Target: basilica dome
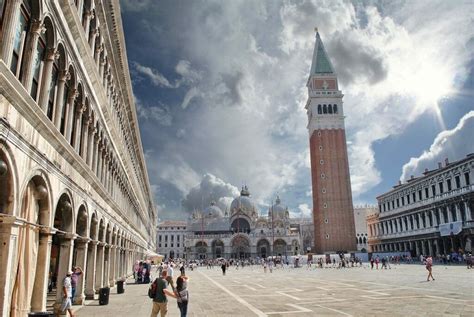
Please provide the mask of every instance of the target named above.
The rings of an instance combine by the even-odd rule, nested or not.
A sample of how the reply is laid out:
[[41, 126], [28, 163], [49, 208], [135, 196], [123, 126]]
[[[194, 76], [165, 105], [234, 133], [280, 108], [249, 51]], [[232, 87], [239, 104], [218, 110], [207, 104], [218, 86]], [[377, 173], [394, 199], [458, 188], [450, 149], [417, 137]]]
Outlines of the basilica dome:
[[241, 194], [240, 196], [235, 198], [232, 202], [230, 208], [232, 215], [236, 214], [239, 210], [250, 217], [256, 217], [257, 215], [257, 209], [254, 204], [251, 198], [250, 197], [250, 193], [248, 190], [247, 186], [246, 186], [242, 188]]
[[205, 217], [212, 218], [220, 218], [224, 216], [224, 214], [221, 209], [217, 206], [215, 202], [213, 201], [210, 206], [205, 209], [204, 212]]
[[273, 218], [276, 219], [282, 219], [289, 218], [289, 215], [288, 208], [282, 205], [279, 197], [278, 195], [274, 205], [272, 205], [269, 209], [268, 213], [268, 217], [271, 218], [272, 216], [272, 211], [273, 213]]

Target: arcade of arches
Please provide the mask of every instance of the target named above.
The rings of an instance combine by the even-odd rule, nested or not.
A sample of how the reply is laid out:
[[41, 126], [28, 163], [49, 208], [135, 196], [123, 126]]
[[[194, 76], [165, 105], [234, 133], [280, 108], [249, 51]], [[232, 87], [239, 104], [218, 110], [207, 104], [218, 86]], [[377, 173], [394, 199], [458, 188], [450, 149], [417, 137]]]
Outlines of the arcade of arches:
[[[51, 281], [59, 283], [73, 266], [80, 266], [84, 271], [79, 280], [74, 301], [80, 305], [86, 297], [93, 297], [101, 287], [113, 287], [118, 280], [125, 278], [132, 273], [133, 261], [144, 258], [143, 241], [139, 241], [137, 236], [132, 235], [130, 230], [114, 221], [105, 211], [93, 209], [93, 201], [84, 201], [79, 192], [73, 193], [70, 189], [55, 190], [63, 184], [53, 180], [43, 171], [38, 169], [26, 176], [25, 181], [20, 181], [20, 172], [15, 167], [14, 162], [4, 149], [6, 144], [0, 143], [0, 229], [0, 284], [7, 286], [0, 289], [0, 301], [2, 312], [10, 312], [11, 316], [22, 316], [31, 311], [46, 311], [46, 298]], [[62, 302], [62, 292], [57, 292], [56, 305]]]
[[[131, 274], [133, 261], [144, 258], [149, 249], [154, 249], [156, 213], [152, 202], [133, 104], [133, 97], [127, 95], [132, 85], [125, 79], [129, 76], [125, 56], [121, 54], [123, 29], [116, 17], [120, 15], [119, 3], [114, 1], [88, 0], [64, 1], [26, 0], [2, 0], [0, 4], [0, 286], [0, 316], [25, 316], [29, 313], [58, 307], [62, 300], [61, 292], [55, 290], [72, 266], [80, 266], [84, 272], [79, 279], [74, 301], [80, 305], [86, 297], [93, 297], [101, 287], [114, 286], [115, 282]], [[51, 303], [47, 302], [48, 291], [50, 296], [56, 292], [56, 300]], [[105, 19], [112, 23], [115, 32], [110, 31]], [[97, 12], [106, 12], [110, 17]]]

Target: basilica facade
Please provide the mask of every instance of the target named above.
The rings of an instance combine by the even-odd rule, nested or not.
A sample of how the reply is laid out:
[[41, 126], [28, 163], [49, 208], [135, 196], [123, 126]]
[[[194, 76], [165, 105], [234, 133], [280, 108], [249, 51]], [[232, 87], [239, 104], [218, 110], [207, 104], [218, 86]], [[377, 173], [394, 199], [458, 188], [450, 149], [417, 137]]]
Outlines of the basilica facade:
[[103, 287], [113, 287], [117, 281], [131, 274], [133, 262], [155, 249], [156, 212], [152, 198], [139, 132], [128, 66], [119, 5], [118, 1], [82, 0], [66, 1], [19, 0], [5, 0], [0, 2], [0, 316], [25, 316], [29, 313], [57, 309], [62, 301], [61, 281], [73, 266], [80, 266], [84, 272], [79, 278], [74, 302], [81, 305], [86, 297], [91, 298]]
[[300, 233], [292, 224], [288, 208], [283, 205], [278, 196], [273, 206], [270, 206], [266, 215], [260, 215], [258, 210], [251, 197], [247, 187], [243, 187], [240, 195], [234, 199], [228, 209], [224, 212], [214, 203], [202, 211], [194, 212], [188, 223], [188, 232], [185, 238], [186, 255], [188, 259], [195, 259], [236, 258], [240, 259], [254, 257], [265, 258], [269, 256], [286, 256], [297, 255], [301, 253]]

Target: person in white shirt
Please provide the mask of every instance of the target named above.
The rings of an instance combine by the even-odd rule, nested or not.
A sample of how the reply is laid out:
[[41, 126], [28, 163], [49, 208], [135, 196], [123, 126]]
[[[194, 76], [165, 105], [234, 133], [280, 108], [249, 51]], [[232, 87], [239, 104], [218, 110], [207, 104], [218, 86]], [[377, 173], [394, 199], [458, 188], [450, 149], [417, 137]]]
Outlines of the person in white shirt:
[[75, 317], [71, 310], [72, 306], [72, 286], [71, 277], [73, 273], [72, 271], [68, 271], [67, 275], [66, 276], [63, 281], [63, 291], [64, 295], [63, 296], [63, 300], [61, 306], [61, 310], [63, 313], [66, 309], [68, 311], [71, 317]]
[[173, 274], [174, 272], [173, 267], [173, 263], [169, 263], [168, 270], [167, 268], [168, 276], [171, 276], [169, 277], [173, 278]]

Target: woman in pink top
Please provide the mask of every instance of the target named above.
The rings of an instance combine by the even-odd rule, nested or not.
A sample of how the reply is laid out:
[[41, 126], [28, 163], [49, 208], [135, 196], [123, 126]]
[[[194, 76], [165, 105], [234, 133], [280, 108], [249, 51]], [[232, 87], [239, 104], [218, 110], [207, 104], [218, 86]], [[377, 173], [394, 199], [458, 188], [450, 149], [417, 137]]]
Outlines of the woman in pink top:
[[435, 280], [432, 274], [432, 271], [433, 261], [431, 256], [428, 256], [426, 259], [426, 269], [427, 269], [429, 273], [427, 279], [427, 281], [430, 281], [430, 276], [434, 282], [434, 280]]

